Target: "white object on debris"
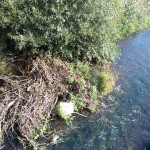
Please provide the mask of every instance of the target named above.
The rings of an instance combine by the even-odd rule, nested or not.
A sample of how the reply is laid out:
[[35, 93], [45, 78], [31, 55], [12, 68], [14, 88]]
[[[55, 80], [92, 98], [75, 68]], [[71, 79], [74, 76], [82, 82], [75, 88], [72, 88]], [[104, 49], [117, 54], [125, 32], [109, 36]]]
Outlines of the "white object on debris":
[[60, 102], [59, 107], [60, 105], [60, 111], [62, 112], [67, 116], [69, 116], [73, 114], [74, 112], [74, 104], [71, 102], [67, 103], [69, 102]]

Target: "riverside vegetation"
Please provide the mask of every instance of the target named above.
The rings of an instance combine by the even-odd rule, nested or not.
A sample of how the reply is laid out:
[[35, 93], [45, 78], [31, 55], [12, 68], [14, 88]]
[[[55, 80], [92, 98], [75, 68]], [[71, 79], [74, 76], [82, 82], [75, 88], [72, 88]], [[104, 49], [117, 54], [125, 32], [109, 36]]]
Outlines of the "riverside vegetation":
[[8, 134], [17, 136], [21, 143], [31, 145], [37, 148], [40, 143], [40, 139], [52, 137], [53, 131], [51, 127], [51, 119], [58, 117], [57, 114], [68, 122], [72, 117], [65, 116], [58, 110], [59, 102], [73, 102], [76, 111], [87, 109], [94, 112], [102, 96], [107, 94], [112, 91], [115, 83], [116, 77], [108, 66], [114, 60], [121, 55], [121, 51], [117, 45], [117, 41], [138, 31], [150, 27], [150, 2], [147, 0], [123, 0], [75, 0], [77, 1], [63, 0], [52, 1], [46, 0], [22, 0], [18, 1], [12, 0], [1, 0], [0, 5], [0, 55], [0, 128], [1, 143], [3, 143], [4, 136]]

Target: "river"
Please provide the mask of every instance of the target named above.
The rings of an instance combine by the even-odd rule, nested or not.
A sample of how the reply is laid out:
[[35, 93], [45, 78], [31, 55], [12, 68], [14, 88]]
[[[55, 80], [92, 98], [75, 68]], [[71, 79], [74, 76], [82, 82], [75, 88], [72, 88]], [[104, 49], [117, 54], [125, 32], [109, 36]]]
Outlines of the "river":
[[64, 137], [63, 142], [56, 145], [50, 145], [48, 149], [51, 150], [149, 150], [150, 148], [150, 30], [146, 30], [139, 33], [131, 37], [119, 42], [119, 46], [121, 47], [122, 51], [122, 56], [113, 63], [112, 67], [115, 72], [119, 74], [119, 79], [115, 85], [121, 90], [116, 90], [108, 96], [104, 98], [101, 104], [98, 109], [99, 112], [91, 115], [87, 118], [80, 117], [76, 119], [72, 128], [68, 134]]

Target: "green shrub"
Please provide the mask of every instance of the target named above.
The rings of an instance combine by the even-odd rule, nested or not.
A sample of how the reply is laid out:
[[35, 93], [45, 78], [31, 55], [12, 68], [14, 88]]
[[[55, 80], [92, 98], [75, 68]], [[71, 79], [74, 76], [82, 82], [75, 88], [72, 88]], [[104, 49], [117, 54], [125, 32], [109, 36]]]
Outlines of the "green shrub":
[[77, 59], [83, 60], [84, 59], [92, 60], [92, 58], [96, 58], [98, 60], [105, 59], [109, 60], [113, 60], [120, 54], [120, 50], [116, 46], [116, 41], [124, 35], [135, 32], [136, 28], [140, 25], [140, 29], [147, 26], [141, 23], [146, 21], [142, 17], [148, 15], [148, 1], [144, 0], [145, 1], [139, 0], [143, 9], [136, 9], [137, 2], [130, 0], [128, 4], [124, 5], [123, 1], [117, 0], [109, 1], [111, 0], [73, 0], [75, 1], [67, 0], [1, 0], [0, 3], [0, 29], [1, 39], [6, 40], [10, 39], [14, 41], [16, 45], [16, 48], [23, 49], [28, 48], [48, 48], [52, 54], [54, 53], [62, 57], [68, 58], [72, 60]]
[[150, 17], [149, 12], [150, 12], [149, 7], [150, 9], [150, 3], [149, 5], [147, 0], [139, 0], [135, 1], [133, 0], [129, 0], [127, 4], [124, 7], [124, 14], [122, 20], [122, 25], [121, 29], [123, 37], [125, 35], [129, 35], [139, 30], [141, 30], [149, 26], [150, 26], [150, 21], [148, 24], [147, 20], [147, 16], [148, 18]]

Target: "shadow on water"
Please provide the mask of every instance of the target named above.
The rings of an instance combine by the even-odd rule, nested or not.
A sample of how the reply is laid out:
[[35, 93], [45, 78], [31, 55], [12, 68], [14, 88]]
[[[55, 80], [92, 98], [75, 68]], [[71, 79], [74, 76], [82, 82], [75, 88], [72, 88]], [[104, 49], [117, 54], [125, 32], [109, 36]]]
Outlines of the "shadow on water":
[[115, 72], [119, 73], [119, 79], [117, 85], [121, 87], [119, 92], [114, 92], [110, 95], [104, 99], [99, 109], [99, 113], [93, 115], [87, 118], [78, 118], [70, 133], [64, 138], [64, 142], [53, 146], [49, 146], [49, 150], [113, 150], [150, 150], [150, 30], [148, 30], [140, 33], [119, 43], [122, 50], [122, 57], [113, 64], [113, 68]]

